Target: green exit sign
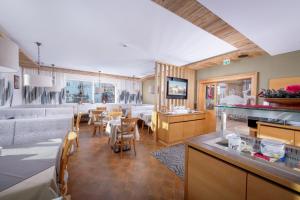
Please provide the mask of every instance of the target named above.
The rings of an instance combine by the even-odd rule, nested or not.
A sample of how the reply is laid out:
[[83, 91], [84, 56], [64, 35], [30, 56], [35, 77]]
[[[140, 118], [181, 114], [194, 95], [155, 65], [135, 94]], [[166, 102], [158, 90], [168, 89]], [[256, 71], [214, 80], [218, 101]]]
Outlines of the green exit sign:
[[223, 61], [223, 65], [229, 65], [230, 63], [230, 59], [224, 59]]

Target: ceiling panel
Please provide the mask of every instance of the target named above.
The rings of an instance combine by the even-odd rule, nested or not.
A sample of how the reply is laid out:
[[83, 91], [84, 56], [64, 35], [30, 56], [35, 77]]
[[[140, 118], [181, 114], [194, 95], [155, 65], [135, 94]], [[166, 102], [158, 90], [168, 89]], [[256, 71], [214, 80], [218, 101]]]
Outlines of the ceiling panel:
[[1, 0], [0, 5], [0, 24], [8, 33], [30, 57], [36, 58], [36, 48], [32, 42], [39, 41], [43, 43], [41, 50], [41, 60], [46, 64], [53, 64], [67, 68], [95, 71], [101, 70], [106, 73], [141, 76], [154, 73], [154, 62], [159, 61], [177, 65], [183, 65], [236, 50], [233, 46], [165, 9], [150, 0], [91, 0], [87, 1], [77, 0], [53, 0], [49, 1], [31, 0]]
[[296, 20], [300, 19], [300, 0], [253, 0], [249, 1], [233, 0], [226, 0], [226, 2], [217, 0], [197, 0], [202, 4], [225, 21], [247, 37], [266, 51], [271, 55], [275, 55], [300, 50], [300, 23]]

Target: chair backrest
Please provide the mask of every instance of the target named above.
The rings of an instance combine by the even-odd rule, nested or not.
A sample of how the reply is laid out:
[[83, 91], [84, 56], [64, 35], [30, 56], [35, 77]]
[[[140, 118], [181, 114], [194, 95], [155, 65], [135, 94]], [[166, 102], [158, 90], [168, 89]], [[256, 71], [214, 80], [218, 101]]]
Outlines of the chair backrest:
[[102, 111], [106, 111], [108, 109], [105, 107], [96, 107], [96, 110]]
[[116, 111], [118, 112], [109, 112], [108, 115], [110, 120], [120, 119], [122, 116], [122, 112]]
[[66, 171], [69, 158], [69, 156], [74, 139], [71, 139], [67, 136], [70, 135], [70, 131], [65, 138], [63, 143], [61, 156], [60, 161], [59, 179], [60, 189], [62, 195], [66, 194], [67, 190], [67, 183], [64, 178], [65, 177], [65, 173]]
[[124, 135], [129, 134], [133, 134], [135, 137], [135, 131], [138, 119], [139, 118], [122, 118], [121, 121], [121, 134]]
[[76, 122], [75, 127], [76, 125], [76, 131], [79, 131], [81, 118], [82, 114], [80, 111], [77, 115]]
[[92, 117], [94, 121], [100, 121], [102, 118], [103, 120], [102, 113], [105, 111], [101, 110], [93, 110], [92, 113]]
[[122, 107], [120, 106], [116, 107], [115, 107], [110, 110], [113, 112], [122, 112]]

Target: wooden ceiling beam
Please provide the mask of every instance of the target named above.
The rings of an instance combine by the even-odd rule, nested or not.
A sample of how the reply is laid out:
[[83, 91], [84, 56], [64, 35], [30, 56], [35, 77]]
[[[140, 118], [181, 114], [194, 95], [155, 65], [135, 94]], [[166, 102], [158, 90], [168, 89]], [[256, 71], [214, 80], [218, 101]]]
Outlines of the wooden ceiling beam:
[[203, 60], [189, 64], [185, 65], [184, 67], [190, 68], [195, 70], [222, 64], [224, 59], [228, 58], [232, 60], [236, 60], [241, 59], [237, 56], [244, 54], [246, 54], [251, 57], [262, 55], [266, 55], [267, 53], [257, 45], [224, 21], [204, 6], [195, 0], [151, 0], [163, 7], [174, 13], [195, 25], [204, 30], [212, 34], [228, 43], [237, 48], [237, 51], [231, 52]]

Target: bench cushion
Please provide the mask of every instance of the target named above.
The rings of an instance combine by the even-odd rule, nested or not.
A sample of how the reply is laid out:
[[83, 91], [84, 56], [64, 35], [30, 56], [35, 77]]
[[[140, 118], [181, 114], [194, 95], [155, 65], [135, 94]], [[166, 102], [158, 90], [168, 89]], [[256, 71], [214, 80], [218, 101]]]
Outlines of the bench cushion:
[[0, 146], [5, 147], [13, 144], [14, 132], [15, 120], [0, 120]]
[[24, 119], [16, 120], [14, 143], [15, 144], [22, 144], [38, 142], [43, 141], [49, 139], [60, 138], [64, 138], [68, 131], [72, 130], [72, 118], [68, 117], [61, 118], [57, 117], [53, 118], [49, 118], [29, 119]]

